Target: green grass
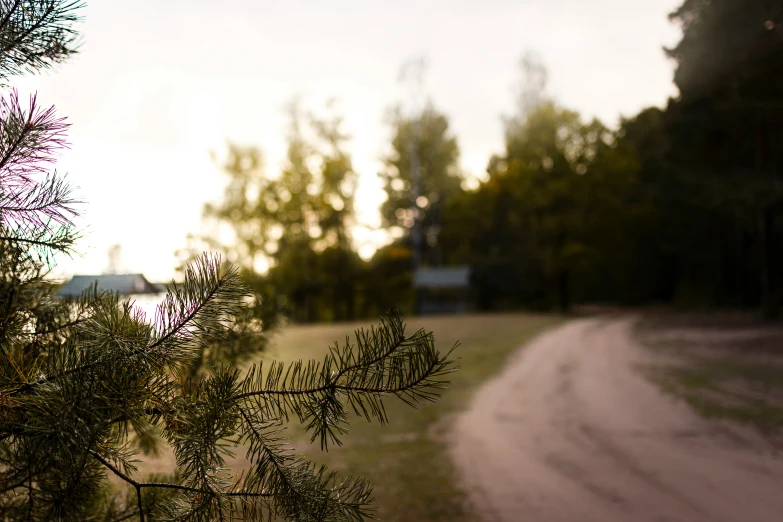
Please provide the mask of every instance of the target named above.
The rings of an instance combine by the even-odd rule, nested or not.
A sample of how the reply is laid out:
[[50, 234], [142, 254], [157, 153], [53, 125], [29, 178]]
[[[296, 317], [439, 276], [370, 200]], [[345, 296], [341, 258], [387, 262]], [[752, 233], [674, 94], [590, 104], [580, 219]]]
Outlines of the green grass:
[[[521, 314], [496, 314], [492, 315], [464, 315], [418, 318], [405, 321], [410, 334], [421, 327], [434, 332], [437, 349], [447, 352], [457, 341], [461, 344], [453, 354], [461, 368], [449, 376], [452, 382], [439, 402], [414, 409], [391, 397], [385, 404], [390, 423], [383, 425], [357, 417], [351, 424], [349, 433], [341, 437], [344, 445], [321, 453], [319, 443], [310, 444], [308, 435], [295, 423], [289, 424], [287, 435], [300, 451], [316, 462], [342, 473], [362, 476], [374, 484], [376, 514], [381, 520], [415, 522], [433, 521], [466, 522], [480, 519], [466, 504], [464, 492], [459, 488], [457, 471], [452, 463], [445, 440], [452, 418], [467, 407], [477, 388], [500, 371], [509, 355], [540, 332], [565, 321], [557, 316]], [[364, 321], [359, 323], [291, 326], [284, 327], [276, 334], [270, 347], [263, 355], [264, 360], [294, 361], [300, 359], [321, 359], [335, 341], [342, 341], [360, 327], [366, 328], [378, 322]], [[139, 464], [141, 475], [151, 472], [171, 472], [175, 466], [174, 457], [169, 448], [163, 448], [157, 457], [144, 457], [144, 462]], [[241, 448], [236, 448], [234, 458], [227, 459], [227, 466], [240, 471], [248, 465]], [[119, 479], [112, 479], [120, 487]]]
[[783, 426], [783, 366], [752, 363], [734, 359], [722, 359], [716, 360], [702, 357], [689, 359], [684, 365], [658, 365], [646, 368], [646, 374], [666, 391], [680, 396], [702, 415], [709, 418], [720, 418], [753, 425], [764, 433], [770, 434], [778, 432]]
[[[501, 370], [506, 359], [514, 350], [540, 332], [562, 322], [562, 318], [540, 315], [503, 314], [499, 315], [465, 315], [445, 317], [418, 318], [407, 323], [410, 330], [425, 328], [434, 332], [437, 346], [444, 352], [459, 340], [460, 346], [453, 354], [459, 358], [460, 370], [451, 375], [452, 384], [438, 403], [415, 410], [397, 401], [389, 401], [387, 410], [390, 421], [386, 426], [356, 418], [344, 440], [344, 445], [323, 454], [316, 445], [307, 444], [309, 438], [299, 430], [290, 429], [291, 438], [310, 458], [340, 472], [363, 476], [375, 484], [377, 514], [380, 519], [390, 521], [472, 521], [478, 519], [464, 502], [465, 496], [459, 487], [457, 473], [448, 454], [445, 438], [454, 415], [465, 409], [477, 388]], [[371, 322], [353, 324], [297, 326], [285, 328], [276, 338], [266, 358], [288, 361], [322, 356], [333, 341], [343, 339], [357, 328], [369, 326]]]
[[768, 435], [780, 433], [783, 428], [783, 353], [776, 357], [759, 358], [750, 353], [747, 346], [721, 347], [670, 339], [666, 340], [656, 339], [656, 332], [667, 328], [665, 323], [657, 325], [643, 324], [637, 330], [638, 336], [649, 349], [669, 356], [668, 362], [647, 365], [642, 368], [643, 373], [666, 392], [679, 396], [703, 416], [710, 418], [724, 419], [753, 426]]

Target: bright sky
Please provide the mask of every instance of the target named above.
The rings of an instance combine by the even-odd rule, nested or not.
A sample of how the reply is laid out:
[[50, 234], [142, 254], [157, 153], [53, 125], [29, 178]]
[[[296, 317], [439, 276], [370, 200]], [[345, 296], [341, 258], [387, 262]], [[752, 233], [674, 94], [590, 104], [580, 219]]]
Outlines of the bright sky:
[[[377, 0], [220, 0], [138, 0], [131, 2], [92, 0], [84, 10], [82, 53], [52, 71], [15, 82], [22, 94], [37, 90], [41, 103], [54, 105], [69, 120], [71, 149], [64, 152], [57, 166], [76, 185], [87, 204], [83, 206], [87, 234], [79, 245], [82, 256], [58, 261], [60, 274], [100, 273], [108, 266], [108, 246], [121, 243], [123, 268], [156, 281], [173, 278], [174, 251], [184, 246], [186, 234], [200, 231], [202, 203], [219, 199], [224, 179], [209, 157], [209, 150], [220, 150], [227, 140], [263, 148], [271, 172], [283, 162], [286, 121], [283, 106], [299, 94], [307, 107], [319, 109], [328, 98], [336, 97], [349, 134], [354, 166], [361, 178], [358, 206], [360, 220], [369, 225], [378, 225], [376, 209], [383, 196], [376, 176], [390, 133], [383, 120], [386, 108], [406, 95], [397, 81], [400, 65], [412, 56], [425, 55], [429, 64], [423, 87], [439, 109], [448, 115], [462, 151], [462, 169], [469, 174], [480, 177], [491, 154], [502, 150], [501, 115], [513, 111], [515, 85], [520, 81], [519, 58], [528, 48], [537, 51], [549, 70], [551, 92], [563, 105], [612, 124], [645, 106], [662, 104], [676, 92], [671, 82], [673, 67], [661, 50], [677, 41], [681, 32], [666, 19], [681, 0], [399, 0], [393, 3]], [[366, 251], [377, 237], [361, 229], [356, 238]]]

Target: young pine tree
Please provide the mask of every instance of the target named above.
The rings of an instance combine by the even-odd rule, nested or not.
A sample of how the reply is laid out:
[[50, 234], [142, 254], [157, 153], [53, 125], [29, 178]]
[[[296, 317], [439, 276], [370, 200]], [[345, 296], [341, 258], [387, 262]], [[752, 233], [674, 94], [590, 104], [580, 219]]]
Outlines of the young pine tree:
[[[203, 255], [187, 268], [184, 284], [172, 287], [151, 319], [116, 295], [90, 290], [74, 302], [58, 301], [45, 277], [57, 253], [71, 253], [77, 235], [73, 226], [77, 203], [69, 186], [55, 173], [48, 174], [54, 154], [63, 146], [65, 123], [33, 98], [24, 107], [12, 90], [0, 104], [0, 489], [0, 520], [252, 520], [276, 517], [306, 521], [360, 520], [370, 514], [371, 487], [360, 478], [341, 478], [293, 453], [280, 430], [288, 420], [301, 422], [324, 450], [347, 432], [349, 411], [384, 423], [384, 399], [394, 396], [413, 405], [436, 398], [453, 363], [435, 349], [432, 334], [421, 331], [408, 335], [399, 316], [391, 314], [375, 329], [357, 332], [353, 343], [336, 344], [320, 362], [253, 365], [245, 372], [219, 363], [195, 375], [190, 369], [219, 335], [241, 339], [233, 328], [247, 293], [233, 270], [223, 270], [218, 258]], [[62, 0], [0, 1], [0, 76], [5, 82], [15, 74], [42, 69], [75, 53], [74, 23], [81, 4]], [[176, 468], [151, 477], [140, 476], [135, 465], [158, 444], [168, 444], [176, 457]], [[245, 454], [250, 467], [237, 474], [225, 466], [225, 457], [233, 452]], [[112, 490], [110, 477], [126, 486], [119, 492]]]

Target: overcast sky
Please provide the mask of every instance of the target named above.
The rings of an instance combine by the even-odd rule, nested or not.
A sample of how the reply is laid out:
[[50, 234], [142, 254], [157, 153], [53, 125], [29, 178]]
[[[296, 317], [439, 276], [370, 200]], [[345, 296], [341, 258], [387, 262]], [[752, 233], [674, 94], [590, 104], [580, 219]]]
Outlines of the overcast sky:
[[[56, 168], [67, 173], [86, 201], [83, 224], [90, 225], [75, 260], [59, 259], [60, 274], [101, 273], [107, 266], [107, 248], [120, 242], [124, 268], [157, 281], [173, 277], [174, 251], [184, 246], [187, 232], [199, 232], [202, 203], [219, 198], [224, 180], [208, 155], [229, 140], [263, 148], [269, 171], [277, 168], [283, 159], [286, 119], [282, 108], [294, 95], [301, 95], [307, 107], [317, 108], [333, 96], [344, 118], [355, 169], [361, 176], [359, 209], [361, 220], [373, 225], [380, 197], [376, 174], [390, 134], [383, 120], [385, 110], [406, 93], [397, 81], [400, 65], [412, 56], [425, 55], [429, 64], [423, 86], [438, 108], [448, 115], [462, 151], [462, 169], [480, 177], [491, 154], [503, 150], [501, 116], [514, 110], [514, 86], [520, 81], [519, 58], [528, 48], [537, 51], [549, 69], [551, 93], [564, 105], [614, 126], [621, 115], [630, 116], [646, 105], [661, 105], [676, 92], [671, 81], [673, 68], [661, 49], [676, 42], [681, 32], [666, 19], [680, 0], [289, 0], [283, 1], [254, 0], [138, 0], [131, 2], [92, 0], [84, 10], [82, 53], [52, 71], [16, 81], [21, 93], [38, 90], [40, 102], [53, 105], [69, 120], [71, 149], [64, 152]], [[372, 239], [367, 232], [358, 234], [361, 243]]]

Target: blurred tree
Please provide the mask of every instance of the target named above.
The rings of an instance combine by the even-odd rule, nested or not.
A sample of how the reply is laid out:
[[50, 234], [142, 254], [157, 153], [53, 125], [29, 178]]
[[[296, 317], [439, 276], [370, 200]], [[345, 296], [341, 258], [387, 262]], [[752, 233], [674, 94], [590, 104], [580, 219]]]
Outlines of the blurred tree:
[[406, 313], [413, 313], [414, 296], [412, 287], [411, 256], [411, 249], [401, 241], [396, 241], [378, 249], [365, 267], [362, 277], [361, 308], [361, 315], [365, 317], [375, 316], [387, 309], [398, 309]]
[[[260, 151], [254, 148], [246, 148], [230, 145], [223, 170], [230, 177], [222, 201], [217, 205], [205, 205], [205, 217], [228, 226], [234, 237], [233, 245], [222, 247], [250, 276], [272, 301], [298, 321], [335, 320], [349, 320], [355, 317], [356, 281], [361, 268], [361, 261], [353, 249], [350, 233], [354, 220], [354, 201], [357, 179], [344, 146], [346, 138], [340, 131], [341, 121], [339, 117], [322, 119], [311, 114], [304, 117], [297, 104], [293, 102], [289, 108], [291, 118], [286, 164], [277, 178], [267, 177], [263, 171]], [[268, 272], [259, 277], [267, 264]]]
[[632, 118], [622, 120], [612, 147], [604, 150], [593, 170], [602, 174], [593, 178], [593, 189], [603, 195], [598, 213], [600, 220], [595, 222], [591, 240], [601, 253], [590, 282], [592, 288], [587, 297], [594, 300], [633, 304], [652, 302], [670, 302], [675, 296], [677, 281], [677, 261], [680, 250], [679, 239], [682, 228], [687, 225], [687, 206], [683, 205], [682, 196], [686, 194], [667, 164], [669, 145], [665, 125], [665, 113], [657, 108], [647, 108]]
[[[597, 120], [584, 125], [576, 112], [561, 109], [551, 102], [543, 102], [521, 122], [515, 120], [509, 128], [505, 155], [493, 159], [488, 169], [489, 177], [474, 196], [479, 199], [479, 212], [487, 212], [487, 218], [477, 221], [489, 227], [475, 233], [476, 243], [470, 246], [476, 268], [476, 278], [482, 279], [496, 291], [505, 286], [503, 293], [516, 293], [538, 303], [554, 304], [563, 311], [569, 311], [572, 300], [574, 274], [596, 258], [594, 229], [603, 225], [602, 220], [614, 196], [608, 161], [605, 157], [614, 136]], [[514, 285], [497, 277], [507, 272]], [[455, 229], [470, 225], [466, 222]], [[468, 198], [464, 205], [472, 206]]]
[[[204, 217], [215, 221], [218, 226], [213, 227], [212, 234], [199, 238], [212, 248], [223, 249], [220, 240], [221, 224], [228, 223], [233, 242], [232, 247], [226, 254], [228, 261], [236, 264], [245, 270], [252, 271], [262, 261], [262, 257], [276, 247], [273, 238], [282, 235], [282, 231], [276, 228], [277, 222], [275, 215], [278, 209], [279, 197], [273, 180], [264, 175], [262, 152], [255, 148], [228, 144], [225, 160], [221, 163], [223, 172], [229, 179], [224, 189], [222, 201], [217, 205], [210, 203], [205, 204], [203, 213]], [[198, 253], [194, 252], [185, 254], [184, 260], [188, 261]]]
[[521, 62], [524, 74], [517, 100], [517, 113], [506, 120], [506, 151], [489, 162], [488, 178], [477, 190], [459, 195], [448, 204], [444, 219], [443, 249], [453, 261], [473, 264], [480, 307], [521, 305], [566, 307], [572, 298], [631, 303], [662, 301], [691, 305], [750, 306], [761, 304], [768, 316], [777, 315], [783, 291], [783, 151], [783, 89], [783, 1], [687, 0], [670, 17], [683, 27], [683, 39], [667, 53], [677, 62], [675, 81], [681, 95], [664, 110], [649, 108], [622, 122], [617, 132], [611, 132], [598, 122], [582, 123], [576, 114], [561, 108], [546, 94], [547, 70], [536, 55], [528, 52]]
[[[421, 260], [425, 265], [441, 265], [443, 252], [439, 244], [443, 218], [443, 209], [448, 200], [460, 192], [462, 179], [458, 170], [459, 149], [456, 138], [450, 133], [447, 117], [436, 110], [430, 101], [415, 117], [405, 117], [398, 106], [393, 110], [391, 118], [393, 129], [391, 152], [384, 160], [385, 168], [380, 174], [387, 197], [381, 206], [382, 225], [396, 231], [408, 248], [412, 247], [410, 233], [417, 215], [423, 238], [421, 246]], [[416, 160], [420, 174], [420, 185], [418, 201], [414, 201], [412, 189], [412, 150], [416, 150]]]
[[[118, 296], [90, 289], [74, 302], [57, 299], [53, 286], [44, 279], [56, 253], [71, 253], [77, 236], [73, 224], [76, 202], [68, 185], [57, 174], [47, 174], [54, 154], [64, 145], [65, 123], [33, 98], [25, 109], [14, 92], [0, 99], [0, 363], [0, 517], [4, 520], [270, 520], [362, 520], [370, 514], [371, 487], [362, 479], [337, 476], [295, 454], [281, 434], [281, 426], [294, 416], [325, 449], [347, 432], [349, 408], [370, 420], [386, 421], [384, 401], [393, 396], [412, 404], [435, 400], [453, 363], [435, 349], [433, 335], [422, 330], [408, 335], [398, 314], [389, 314], [377, 329], [356, 332], [355, 343], [335, 344], [321, 362], [252, 365], [244, 372], [218, 361], [187, 381], [190, 367], [218, 342], [225, 357], [252, 332], [235, 330], [247, 294], [235, 270], [226, 270], [218, 257], [202, 255], [186, 268], [183, 284], [173, 285], [151, 319]], [[4, 84], [12, 74], [46, 67], [72, 54], [75, 34], [71, 27], [81, 4], [58, 0], [0, 2], [0, 76]], [[168, 473], [141, 478], [135, 463], [162, 442], [172, 448], [177, 466]], [[237, 475], [227, 468], [225, 458], [238, 448], [243, 449], [250, 467]], [[119, 493], [106, 479], [111, 475], [126, 486]]]
[[257, 275], [254, 267], [260, 258], [259, 251], [264, 247], [263, 234], [257, 237], [253, 232], [263, 227], [267, 233], [271, 226], [269, 220], [240, 218], [251, 215], [252, 211], [246, 195], [257, 193], [270, 200], [271, 194], [263, 191], [270, 186], [262, 175], [262, 161], [260, 150], [230, 145], [223, 169], [229, 178], [224, 194], [224, 202], [221, 208], [205, 205], [205, 213], [223, 219], [234, 218], [239, 225], [232, 230], [236, 239], [233, 249], [224, 249], [217, 237], [208, 235], [197, 237], [189, 235], [187, 248], [176, 253], [180, 263], [177, 269], [183, 275], [187, 273], [191, 264], [198, 259], [204, 250], [223, 252], [227, 259], [222, 268], [227, 271], [236, 266], [250, 293], [245, 300], [245, 305], [235, 318], [233, 327], [228, 333], [219, 327], [211, 329], [218, 335], [204, 335], [204, 348], [184, 366], [181, 380], [185, 386], [187, 382], [195, 382], [212, 368], [219, 364], [238, 365], [250, 360], [265, 349], [272, 333], [279, 322], [280, 311], [277, 294], [267, 281]]
[[331, 275], [325, 289], [331, 304], [332, 318], [335, 322], [355, 319], [356, 315], [357, 281], [361, 275], [364, 264], [354, 249], [351, 239], [351, 229], [355, 224], [354, 203], [358, 180], [357, 174], [353, 170], [351, 159], [344, 149], [345, 141], [349, 138], [340, 131], [342, 120], [338, 117], [319, 119], [311, 115], [310, 122], [315, 134], [320, 170], [320, 184], [316, 208], [318, 219], [314, 246], [319, 255], [321, 272]]
[[488, 167], [489, 178], [474, 192], [466, 193], [451, 206], [447, 215], [444, 242], [450, 252], [462, 252], [458, 256], [462, 262], [468, 261], [473, 265], [480, 307], [505, 306], [515, 302], [546, 306], [555, 305], [566, 312], [572, 303], [572, 276], [598, 255], [592, 242], [607, 202], [613, 198], [609, 162], [605, 157], [614, 142], [614, 135], [597, 120], [584, 124], [577, 113], [558, 107], [546, 94], [546, 70], [534, 55], [527, 54], [522, 62], [526, 80], [520, 90], [517, 115], [506, 119], [506, 149], [503, 155], [494, 157]]
[[[674, 80], [680, 92], [679, 99], [670, 105], [672, 149], [672, 162], [693, 195], [693, 209], [701, 209], [692, 238], [700, 242], [702, 257], [691, 257], [685, 260], [689, 272], [710, 275], [705, 284], [716, 292], [714, 299], [720, 302], [735, 301], [748, 280], [741, 274], [754, 271], [759, 275], [760, 300], [767, 315], [777, 315], [783, 284], [780, 269], [783, 253], [777, 246], [782, 232], [779, 223], [783, 191], [781, 179], [783, 127], [783, 2], [759, 0], [723, 0], [710, 2], [687, 0], [669, 16], [683, 28], [683, 38], [668, 53], [677, 63]], [[755, 252], [746, 256], [746, 244], [756, 244]], [[756, 259], [749, 266], [742, 257]]]

